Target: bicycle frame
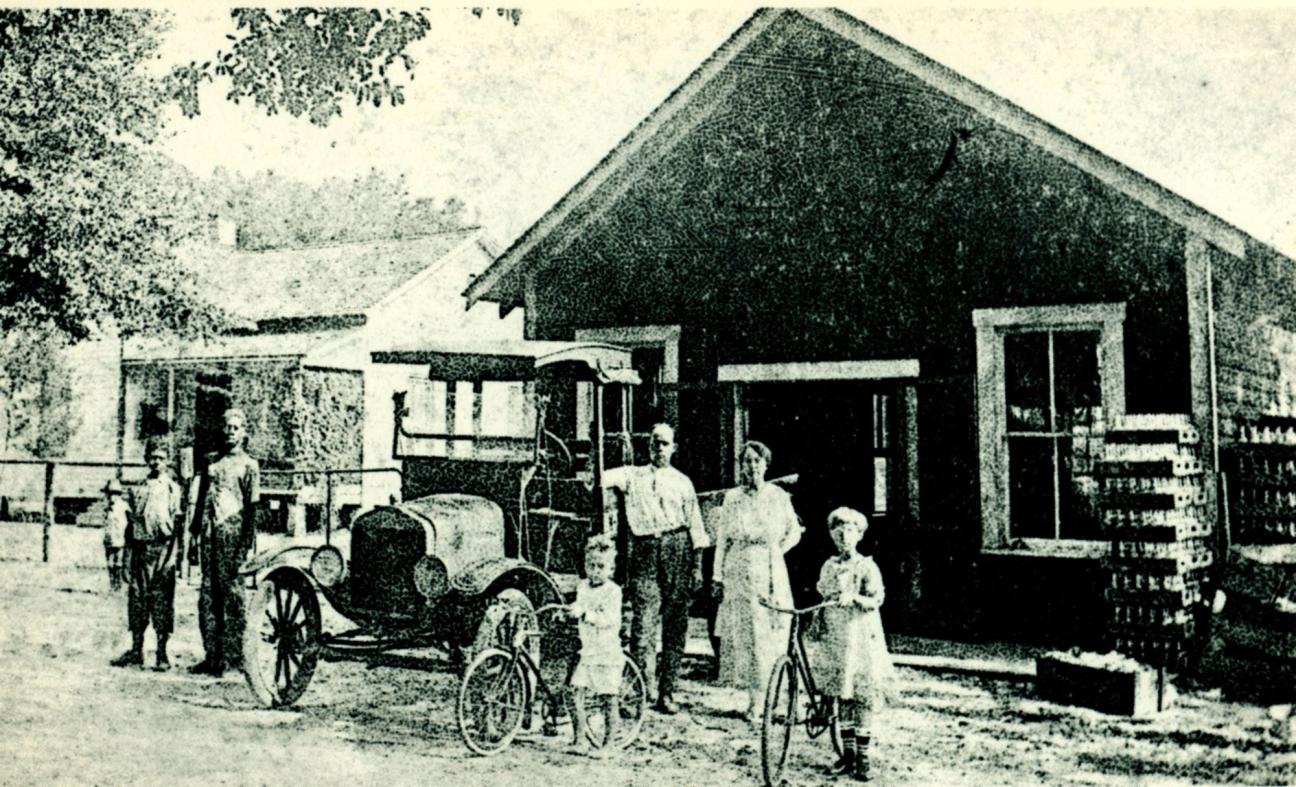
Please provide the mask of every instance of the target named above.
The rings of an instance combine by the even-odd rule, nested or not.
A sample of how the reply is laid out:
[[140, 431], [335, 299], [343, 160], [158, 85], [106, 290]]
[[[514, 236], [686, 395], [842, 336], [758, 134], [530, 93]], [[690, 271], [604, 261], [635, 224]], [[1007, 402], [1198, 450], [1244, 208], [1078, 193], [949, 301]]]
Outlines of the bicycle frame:
[[[546, 735], [555, 734], [571, 679], [573, 662], [562, 649], [533, 654], [539, 644], [534, 639], [545, 635], [539, 624], [539, 615], [566, 605], [552, 604], [540, 607], [535, 611], [509, 610], [500, 622], [501, 644], [478, 654], [466, 669], [461, 683], [456, 713], [462, 735], [469, 748], [478, 754], [489, 755], [505, 749], [520, 729], [533, 729], [537, 697], [544, 701], [540, 711]], [[622, 722], [616, 725], [616, 738], [610, 737], [614, 728], [611, 719], [607, 719], [600, 739], [597, 728], [585, 725], [585, 739], [595, 747], [613, 746], [621, 750], [635, 741], [642, 723], [646, 694], [641, 670], [629, 655], [625, 653], [620, 696], [603, 707], [606, 713], [619, 709]], [[496, 726], [479, 712], [493, 706], [515, 713]], [[555, 680], [553, 686], [547, 681], [542, 665], [559, 665], [561, 676], [550, 669], [549, 676]], [[479, 688], [470, 690], [476, 674], [488, 678]], [[485, 665], [498, 674], [478, 672]], [[532, 627], [523, 628], [532, 618], [536, 621]]]
[[[557, 711], [557, 703], [562, 700], [561, 693], [555, 693], [548, 685], [538, 665], [532, 657], [529, 648], [531, 638], [544, 635], [540, 629], [521, 629], [515, 627], [517, 611], [509, 611], [510, 625], [513, 629], [513, 638], [509, 649], [511, 657], [510, 669], [521, 663], [525, 674], [534, 682], [535, 690], [541, 693], [549, 711], [547, 721], [556, 723]], [[537, 621], [542, 613], [568, 608], [563, 604], [548, 604], [535, 610]], [[529, 690], [532, 684], [528, 682], [527, 712], [529, 721], [532, 706], [537, 695]]]
[[[825, 602], [802, 609], [780, 607], [761, 599], [760, 604], [774, 611], [790, 615], [791, 619], [786, 654], [793, 665], [810, 698], [810, 711], [804, 722], [811, 738], [815, 738], [828, 727], [835, 715], [834, 698], [826, 697], [821, 694], [814, 679], [812, 665], [804, 641], [801, 622], [804, 616], [829, 606], [835, 606], [834, 602]], [[823, 729], [813, 729], [821, 725]]]

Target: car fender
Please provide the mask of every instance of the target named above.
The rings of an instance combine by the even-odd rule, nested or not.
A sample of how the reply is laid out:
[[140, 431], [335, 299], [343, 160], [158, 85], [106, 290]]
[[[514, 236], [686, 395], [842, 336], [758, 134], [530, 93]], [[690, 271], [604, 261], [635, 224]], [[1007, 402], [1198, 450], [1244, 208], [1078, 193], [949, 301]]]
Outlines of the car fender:
[[297, 545], [275, 550], [267, 550], [252, 556], [240, 565], [238, 572], [241, 577], [262, 577], [274, 569], [285, 566], [297, 569], [310, 578], [309, 565], [316, 546]]
[[482, 594], [500, 579], [511, 575], [518, 578], [525, 585], [542, 585], [545, 592], [555, 599], [561, 599], [561, 593], [557, 584], [549, 574], [534, 564], [519, 558], [493, 557], [479, 560], [467, 565], [451, 579], [451, 584], [454, 589], [464, 594], [473, 596]]

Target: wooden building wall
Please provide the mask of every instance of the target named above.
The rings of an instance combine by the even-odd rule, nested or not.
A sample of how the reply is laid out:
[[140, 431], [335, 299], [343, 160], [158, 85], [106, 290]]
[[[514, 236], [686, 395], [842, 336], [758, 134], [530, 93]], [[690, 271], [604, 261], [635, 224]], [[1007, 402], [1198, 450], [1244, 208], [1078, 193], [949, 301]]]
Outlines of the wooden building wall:
[[1111, 302], [1126, 303], [1125, 370], [1127, 412], [1190, 412], [1191, 402], [1184, 231], [1169, 221], [899, 71], [803, 21], [782, 20], [699, 97], [688, 133], [640, 161], [613, 197], [595, 207], [582, 232], [536, 251], [527, 303], [532, 338], [570, 339], [577, 329], [641, 325], [680, 325], [679, 464], [705, 489], [729, 482], [731, 424], [728, 389], [715, 383], [718, 364], [916, 358], [922, 366], [917, 388], [922, 522], [908, 523], [902, 540], [930, 555], [924, 574], [925, 618], [956, 627], [977, 627], [988, 599], [1017, 598], [1013, 614], [1057, 622], [1075, 614], [1074, 600], [1093, 618], [1103, 576], [1093, 561], [1008, 562], [981, 558], [972, 310], [981, 308]]
[[1235, 422], [1239, 419], [1268, 415], [1296, 416], [1296, 263], [1256, 244], [1251, 244], [1245, 259], [1232, 258], [1217, 251], [1212, 254], [1219, 412], [1221, 423], [1221, 448], [1230, 447], [1236, 440]]

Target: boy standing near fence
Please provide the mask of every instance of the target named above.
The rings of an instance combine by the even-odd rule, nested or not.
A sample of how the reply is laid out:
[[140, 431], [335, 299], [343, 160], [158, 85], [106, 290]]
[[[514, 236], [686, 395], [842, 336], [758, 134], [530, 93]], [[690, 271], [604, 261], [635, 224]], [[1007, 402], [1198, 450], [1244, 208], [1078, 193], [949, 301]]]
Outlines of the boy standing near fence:
[[183, 529], [178, 522], [181, 512], [181, 489], [166, 470], [170, 452], [161, 440], [153, 440], [145, 449], [150, 474], [141, 485], [132, 489], [129, 498], [129, 528], [127, 533], [128, 623], [132, 638], [132, 648], [111, 663], [115, 666], [142, 666], [145, 633], [151, 620], [157, 638], [156, 669], [161, 672], [170, 669], [166, 643], [173, 628], [176, 569], [182, 550]]

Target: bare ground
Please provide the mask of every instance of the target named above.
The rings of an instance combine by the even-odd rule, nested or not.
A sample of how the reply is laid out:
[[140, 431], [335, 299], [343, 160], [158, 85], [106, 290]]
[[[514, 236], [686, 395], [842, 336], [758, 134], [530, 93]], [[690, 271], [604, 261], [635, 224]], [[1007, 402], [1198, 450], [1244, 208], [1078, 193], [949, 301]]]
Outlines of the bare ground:
[[[79, 567], [0, 561], [0, 709], [0, 781], [7, 784], [85, 783], [266, 784], [562, 784], [568, 787], [626, 785], [747, 785], [759, 783], [758, 736], [732, 713], [742, 702], [735, 692], [688, 680], [681, 699], [687, 714], [669, 718], [650, 714], [638, 744], [610, 761], [564, 754], [562, 738], [522, 737], [507, 751], [489, 759], [470, 754], [457, 736], [452, 705], [458, 681], [451, 673], [372, 668], [356, 663], [323, 663], [298, 707], [276, 712], [257, 706], [240, 675], [218, 680], [191, 678], [182, 669], [199, 657], [193, 584], [180, 587], [172, 657], [180, 669], [167, 674], [107, 667], [107, 660], [125, 648], [124, 596], [108, 594], [103, 573]], [[1041, 702], [1030, 684], [902, 670], [904, 700], [881, 719], [874, 748], [876, 783], [913, 785], [1008, 784], [1296, 784], [1296, 746], [1280, 741], [1264, 708], [1222, 702], [1205, 693], [1181, 696], [1177, 706], [1153, 719], [1137, 721]], [[799, 739], [794, 746], [790, 785], [827, 783], [821, 769], [831, 758], [825, 743]]]

